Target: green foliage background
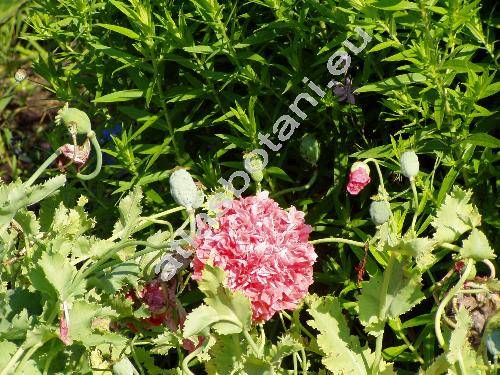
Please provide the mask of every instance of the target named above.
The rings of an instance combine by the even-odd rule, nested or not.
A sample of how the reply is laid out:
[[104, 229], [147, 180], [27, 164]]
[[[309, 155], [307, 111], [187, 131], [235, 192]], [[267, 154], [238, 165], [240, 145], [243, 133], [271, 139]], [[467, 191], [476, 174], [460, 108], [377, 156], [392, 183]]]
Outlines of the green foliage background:
[[[208, 191], [219, 187], [217, 180], [243, 168], [242, 156], [258, 146], [257, 133], [271, 133], [273, 124], [301, 92], [307, 91], [301, 79], [307, 77], [325, 89], [330, 78], [325, 63], [347, 38], [357, 46], [361, 43], [354, 29], [359, 26], [373, 37], [367, 48], [353, 58], [348, 73], [357, 89], [356, 105], [339, 102], [330, 90], [316, 108], [303, 103], [307, 117], [279, 152], [271, 154], [263, 185], [270, 193], [306, 184], [314, 170], [301, 158], [298, 145], [303, 134], [314, 134], [322, 146], [317, 181], [309, 190], [280, 196], [279, 201], [283, 207], [294, 205], [307, 213], [306, 221], [314, 227], [313, 236], [339, 236], [364, 241], [374, 230], [367, 213], [371, 195], [376, 194], [374, 184], [354, 199], [344, 190], [351, 162], [359, 158], [377, 158], [386, 169], [386, 189], [400, 193], [407, 203], [401, 203], [402, 223], [409, 222], [411, 191], [399, 175], [398, 155], [408, 148], [418, 151], [422, 172], [416, 185], [423, 191], [417, 226], [419, 234], [429, 234], [432, 216], [456, 183], [472, 190], [490, 243], [499, 243], [498, 152], [500, 140], [495, 137], [498, 121], [498, 52], [494, 45], [498, 25], [493, 2], [462, 0], [407, 1], [403, 0], [276, 0], [230, 1], [202, 0], [178, 1], [134, 0], [34, 0], [25, 5], [6, 1], [0, 5], [0, 35], [6, 42], [0, 48], [2, 87], [8, 95], [0, 99], [2, 126], [1, 155], [9, 155], [10, 90], [19, 90], [10, 77], [15, 68], [31, 60], [33, 73], [44, 79], [44, 86], [58, 100], [87, 111], [100, 138], [118, 124], [124, 130], [103, 144], [109, 162], [97, 180], [84, 183], [71, 179], [61, 198], [69, 204], [81, 193], [91, 198], [88, 209], [97, 222], [96, 233], [109, 236], [118, 199], [139, 185], [145, 196], [144, 213], [158, 212], [174, 206], [168, 191], [168, 178], [175, 166], [187, 166]], [[364, 256], [362, 249], [317, 245], [320, 260], [316, 267], [314, 293], [339, 295], [352, 314], [353, 306], [348, 304], [357, 288], [355, 267]], [[427, 363], [435, 356], [430, 303], [412, 312], [413, 323], [406, 326]], [[385, 353], [404, 371], [415, 372], [415, 359], [407, 348], [399, 352], [398, 339], [402, 327], [394, 327]], [[42, 132], [54, 149], [65, 142], [63, 132], [49, 125]], [[375, 255], [367, 260], [368, 275], [375, 275], [386, 264]], [[444, 275], [453, 264], [450, 256], [431, 269], [435, 275]], [[35, 164], [47, 156], [42, 149], [29, 153]], [[202, 299], [197, 294], [185, 298], [187, 306]], [[424, 285], [430, 286], [433, 281], [424, 274]], [[30, 175], [21, 168], [16, 175]], [[347, 322], [360, 331], [359, 323]]]

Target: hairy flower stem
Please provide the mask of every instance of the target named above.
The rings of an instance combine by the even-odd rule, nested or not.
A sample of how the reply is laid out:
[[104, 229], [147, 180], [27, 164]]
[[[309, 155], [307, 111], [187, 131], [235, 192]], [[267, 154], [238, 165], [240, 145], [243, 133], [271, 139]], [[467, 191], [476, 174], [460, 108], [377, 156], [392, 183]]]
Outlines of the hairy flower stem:
[[54, 161], [57, 157], [61, 155], [62, 151], [59, 149], [55, 151], [54, 151], [52, 155], [48, 158], [45, 161], [33, 174], [24, 184], [27, 187], [31, 186], [36, 180]]
[[190, 371], [189, 366], [189, 362], [205, 349], [209, 342], [208, 337], [207, 337], [204, 344], [200, 346], [187, 355], [182, 362], [181, 369], [182, 367], [182, 373], [185, 375], [195, 375]]
[[[94, 178], [100, 173], [102, 166], [102, 152], [101, 148], [94, 131], [90, 131], [87, 135], [87, 137], [91, 142], [95, 150], [97, 159], [96, 164], [96, 166], [93, 172], [87, 175], [81, 174], [82, 173], [77, 173], [76, 177], [83, 180], [90, 180]], [[76, 146], [75, 149], [76, 151]]]
[[38, 349], [45, 344], [45, 340], [32, 346], [26, 353], [21, 360], [18, 366], [15, 371], [16, 372], [14, 373], [23, 374], [23, 370], [27, 362]]
[[314, 171], [309, 181], [304, 185], [297, 187], [290, 188], [279, 191], [270, 195], [274, 198], [289, 193], [307, 190], [313, 185], [317, 178], [318, 174], [317, 170], [314, 170]]
[[242, 331], [243, 334], [245, 338], [249, 344], [256, 357], [259, 358], [261, 357], [259, 350], [257, 346], [247, 330], [243, 328]]
[[414, 212], [411, 224], [411, 231], [412, 233], [416, 238], [416, 234], [415, 227], [418, 214], [418, 205], [419, 207], [418, 194], [416, 188], [414, 177], [410, 178], [410, 183], [413, 194], [414, 200]]
[[0, 373], [0, 375], [8, 375], [12, 373], [11, 370], [12, 367], [16, 366], [16, 365], [18, 361], [21, 357], [24, 354], [25, 350], [22, 345], [21, 345], [10, 359], [9, 361]]
[[378, 374], [379, 370], [380, 363], [382, 356], [383, 334], [383, 329], [385, 325], [387, 320], [386, 313], [387, 312], [386, 301], [387, 294], [393, 266], [396, 258], [394, 254], [391, 254], [386, 268], [384, 274], [382, 285], [379, 296], [380, 305], [379, 306], [379, 318], [381, 322], [382, 327], [382, 331], [376, 340], [375, 358], [371, 370], [371, 374], [374, 375]]
[[363, 161], [366, 163], [372, 162], [374, 164], [378, 174], [380, 183], [381, 191], [384, 195], [388, 195], [386, 190], [385, 188], [384, 181], [379, 164], [377, 160], [372, 158], [369, 158]]
[[194, 238], [196, 234], [196, 228], [195, 213], [194, 209], [189, 209], [188, 211], [190, 230], [190, 234], [191, 238]]
[[467, 279], [469, 275], [472, 270], [474, 263], [474, 259], [468, 259], [466, 267], [462, 275], [457, 283], [446, 295], [442, 300], [438, 307], [435, 317], [435, 331], [436, 337], [441, 347], [445, 350], [447, 350], [447, 345], [443, 337], [441, 329], [441, 317], [445, 309], [449, 302], [454, 296], [462, 287]]
[[118, 244], [109, 249], [104, 256], [92, 265], [87, 268], [84, 266], [80, 269], [74, 279], [76, 285], [83, 280], [83, 279], [91, 274], [120, 250], [126, 247], [133, 246], [143, 246], [152, 248], [154, 250], [159, 250], [170, 246], [170, 242], [156, 245], [146, 241], [126, 241]]
[[312, 245], [323, 243], [343, 243], [359, 247], [364, 247], [365, 243], [357, 241], [342, 238], [332, 237], [327, 237], [329, 238], [325, 238], [309, 241], [309, 243], [314, 244]]

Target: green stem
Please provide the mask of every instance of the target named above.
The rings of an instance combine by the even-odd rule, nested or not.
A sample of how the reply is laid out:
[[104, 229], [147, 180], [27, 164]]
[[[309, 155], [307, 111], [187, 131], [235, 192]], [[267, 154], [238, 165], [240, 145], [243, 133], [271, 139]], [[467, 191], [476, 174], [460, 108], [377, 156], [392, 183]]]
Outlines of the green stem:
[[98, 141], [96, 135], [94, 131], [90, 131], [87, 135], [95, 149], [96, 155], [97, 157], [96, 166], [93, 172], [87, 175], [81, 174], [82, 173], [77, 173], [76, 177], [83, 180], [90, 180], [94, 178], [100, 173], [102, 166], [102, 152]]
[[11, 374], [11, 368], [15, 366], [16, 366], [17, 363], [20, 357], [24, 354], [25, 350], [22, 345], [21, 345], [10, 359], [9, 361], [0, 373], [0, 375], [7, 375]]
[[460, 246], [448, 243], [443, 243], [439, 244], [440, 247], [454, 251], [458, 251], [462, 248]]
[[203, 345], [201, 345], [193, 351], [186, 356], [182, 362], [181, 366], [183, 374], [188, 375], [194, 375], [189, 369], [189, 362], [195, 357], [208, 345], [209, 341], [209, 337], [205, 337], [205, 341]]
[[[170, 246], [170, 243], [165, 243], [156, 245], [146, 241], [136, 241], [132, 240], [130, 241], [126, 241], [118, 244], [109, 249], [104, 256], [92, 265], [85, 269], [84, 265], [80, 270], [79, 270], [74, 280], [76, 285], [93, 272], [101, 265], [111, 258], [120, 250], [126, 247], [133, 246], [144, 246], [149, 247], [154, 250], [159, 250]], [[139, 253], [143, 255], [143, 251], [133, 255], [139, 256]]]
[[[380, 290], [379, 299], [380, 303], [379, 308], [379, 318], [381, 321], [382, 326], [385, 326], [386, 320], [386, 309], [387, 311], [386, 303], [386, 299], [393, 266], [396, 258], [394, 254], [391, 254], [387, 266], [385, 270], [381, 289]], [[382, 356], [383, 330], [382, 331], [376, 340], [375, 359], [372, 366], [371, 371], [372, 375], [376, 375], [379, 371], [379, 367]]]
[[307, 190], [313, 185], [317, 178], [318, 174], [317, 170], [314, 170], [313, 174], [308, 182], [304, 185], [297, 187], [290, 188], [279, 191], [273, 194], [272, 195], [273, 198], [289, 193]]
[[365, 243], [357, 241], [342, 238], [332, 237], [327, 237], [329, 238], [325, 238], [309, 241], [309, 243], [315, 245], [315, 244], [326, 243], [343, 243], [359, 247], [364, 247]]
[[468, 259], [466, 267], [462, 275], [456, 285], [448, 292], [439, 305], [436, 313], [434, 325], [435, 325], [435, 331], [436, 337], [441, 347], [445, 350], [447, 350], [447, 344], [446, 344], [441, 331], [441, 317], [445, 309], [449, 302], [457, 292], [461, 289], [468, 277], [472, 269], [474, 263], [473, 259]]
[[415, 207], [414, 208], [414, 212], [411, 225], [411, 231], [414, 236], [416, 236], [415, 227], [418, 214], [418, 208], [419, 204], [418, 199], [418, 194], [417, 192], [414, 177], [410, 178], [410, 183], [414, 198], [414, 203]]
[[23, 370], [27, 362], [32, 356], [40, 347], [44, 345], [45, 341], [44, 343], [43, 341], [36, 344], [29, 349], [23, 357], [21, 361], [15, 371], [15, 373], [23, 374]]
[[377, 160], [372, 158], [369, 158], [363, 161], [366, 163], [372, 162], [374, 164], [378, 174], [381, 188], [382, 193], [386, 195], [387, 195], [387, 192], [385, 188], [384, 181], [379, 164]]
[[27, 187], [31, 186], [36, 180], [50, 165], [62, 152], [60, 149], [57, 149], [35, 172], [24, 184]]
[[261, 192], [262, 188], [261, 182], [256, 182], [256, 194], [259, 194]]
[[250, 346], [256, 357], [259, 358], [261, 357], [259, 350], [257, 346], [247, 330], [244, 327], [242, 330], [243, 334]]
[[194, 238], [196, 233], [196, 228], [195, 213], [194, 209], [189, 209], [188, 211], [190, 230], [190, 234], [191, 238]]

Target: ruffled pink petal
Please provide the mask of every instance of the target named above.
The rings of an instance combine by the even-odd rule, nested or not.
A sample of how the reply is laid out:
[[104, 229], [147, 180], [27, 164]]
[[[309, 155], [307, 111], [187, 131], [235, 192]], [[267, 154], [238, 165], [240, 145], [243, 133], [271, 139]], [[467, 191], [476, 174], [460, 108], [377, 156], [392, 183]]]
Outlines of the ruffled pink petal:
[[198, 220], [199, 233], [196, 239], [196, 252], [192, 265], [194, 270], [193, 279], [200, 279], [205, 264], [210, 260], [217, 266], [225, 270], [227, 277], [227, 285], [232, 291], [240, 290], [251, 300], [254, 322], [268, 321], [277, 311], [295, 308], [300, 300], [308, 293], [308, 289], [313, 281], [313, 267], [316, 257], [313, 246], [307, 241], [312, 228], [304, 222], [304, 213], [292, 207], [287, 211], [281, 209], [277, 203], [268, 196], [268, 192], [262, 192], [257, 195], [233, 200], [224, 215], [216, 218], [217, 224], [213, 227]]

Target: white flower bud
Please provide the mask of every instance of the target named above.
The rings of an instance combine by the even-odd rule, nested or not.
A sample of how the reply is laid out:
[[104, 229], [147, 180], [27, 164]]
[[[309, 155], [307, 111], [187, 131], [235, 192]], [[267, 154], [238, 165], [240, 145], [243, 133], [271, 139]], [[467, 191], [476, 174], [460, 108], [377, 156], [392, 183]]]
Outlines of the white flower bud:
[[417, 156], [414, 151], [407, 151], [402, 154], [400, 159], [401, 173], [406, 177], [412, 179], [418, 174], [419, 170], [419, 161]]
[[19, 69], [15, 72], [14, 79], [17, 80], [15, 81], [19, 83], [25, 80], [27, 76], [27, 71], [23, 69]]
[[390, 206], [387, 201], [373, 201], [370, 206], [369, 212], [373, 223], [377, 226], [384, 224], [389, 218], [391, 214]]
[[202, 204], [204, 199], [204, 195], [202, 191], [198, 189], [194, 181], [189, 173], [184, 169], [179, 169], [172, 173], [169, 180], [170, 184], [170, 191], [172, 196], [176, 203], [185, 207], [189, 209], [194, 208], [198, 208]]

